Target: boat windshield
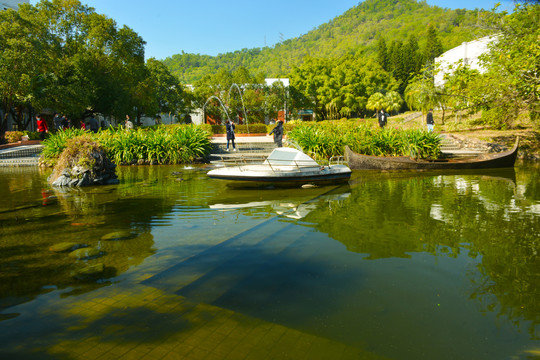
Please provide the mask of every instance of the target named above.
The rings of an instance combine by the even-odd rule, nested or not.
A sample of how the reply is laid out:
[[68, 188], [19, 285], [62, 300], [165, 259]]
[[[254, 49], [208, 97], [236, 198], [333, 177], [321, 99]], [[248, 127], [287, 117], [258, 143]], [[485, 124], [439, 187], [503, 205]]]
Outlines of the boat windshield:
[[320, 166], [317, 162], [310, 157], [304, 153], [298, 150], [291, 148], [275, 148], [272, 152], [264, 162], [266, 164], [274, 166]]

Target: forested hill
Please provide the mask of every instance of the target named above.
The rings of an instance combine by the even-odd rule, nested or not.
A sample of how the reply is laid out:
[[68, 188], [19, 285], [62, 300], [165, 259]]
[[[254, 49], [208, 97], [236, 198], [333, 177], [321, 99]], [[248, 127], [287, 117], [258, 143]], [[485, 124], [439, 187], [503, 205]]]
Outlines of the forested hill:
[[370, 57], [375, 56], [378, 40], [383, 36], [387, 44], [393, 41], [405, 41], [411, 36], [417, 37], [419, 46], [424, 47], [428, 24], [435, 24], [444, 52], [464, 42], [487, 34], [478, 23], [480, 10], [451, 9], [428, 5], [425, 1], [405, 0], [366, 0], [341, 15], [302, 36], [284, 41], [272, 47], [245, 49], [216, 56], [183, 53], [175, 55], [164, 60], [169, 69], [180, 78], [181, 82], [185, 84], [193, 83], [204, 75], [214, 73], [221, 68], [232, 70], [243, 66], [253, 74], [263, 73], [266, 77], [287, 76], [293, 66], [299, 66], [307, 55], [322, 58], [337, 57], [347, 54]]

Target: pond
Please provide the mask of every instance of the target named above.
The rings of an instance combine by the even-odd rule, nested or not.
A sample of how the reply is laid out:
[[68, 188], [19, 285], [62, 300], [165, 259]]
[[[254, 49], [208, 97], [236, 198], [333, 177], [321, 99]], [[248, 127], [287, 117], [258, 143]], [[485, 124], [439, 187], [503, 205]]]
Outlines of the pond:
[[[33, 168], [0, 168], [0, 358], [65, 359], [422, 359], [527, 359], [539, 355], [540, 293], [540, 178], [537, 166], [522, 163], [515, 169], [469, 172], [380, 173], [355, 171], [347, 185], [302, 189], [228, 189], [221, 181], [206, 178], [207, 166], [120, 167], [118, 172], [121, 185], [72, 190], [53, 189], [45, 183], [50, 171]], [[84, 246], [86, 257], [73, 249]], [[54, 249], [69, 242], [69, 250]]]

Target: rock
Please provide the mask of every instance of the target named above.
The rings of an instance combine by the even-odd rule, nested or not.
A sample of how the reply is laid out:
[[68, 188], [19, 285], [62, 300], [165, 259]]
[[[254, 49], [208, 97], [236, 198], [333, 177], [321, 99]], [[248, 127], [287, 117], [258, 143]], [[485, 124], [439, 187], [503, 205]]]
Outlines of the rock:
[[49, 249], [50, 251], [55, 252], [62, 252], [73, 251], [82, 248], [88, 247], [88, 245], [84, 244], [80, 244], [72, 242], [61, 242], [63, 243], [59, 243], [52, 245]]
[[74, 258], [80, 260], [84, 260], [99, 257], [103, 255], [101, 251], [98, 249], [92, 247], [88, 247], [86, 248], [78, 249], [74, 251], [72, 251], [69, 255], [69, 257]]
[[117, 232], [112, 232], [102, 236], [101, 240], [109, 241], [124, 240], [129, 239], [134, 237], [133, 233], [129, 231], [115, 231]]
[[94, 161], [84, 162], [91, 165], [81, 165], [78, 152], [74, 155], [68, 151], [61, 154], [61, 159], [64, 155], [69, 160], [59, 161], [60, 166], [66, 166], [63, 168], [55, 168], [54, 172], [49, 178], [49, 182], [56, 187], [76, 187], [96, 185], [111, 185], [119, 183], [115, 170], [117, 166], [107, 158], [104, 150], [95, 143], [91, 142], [86, 142], [86, 144], [90, 144], [95, 147], [90, 154], [79, 155], [88, 157]]
[[73, 277], [77, 279], [86, 279], [98, 276], [103, 274], [105, 268], [104, 264], [100, 263], [92, 265], [90, 265], [85, 267], [81, 269], [79, 269], [72, 273]]

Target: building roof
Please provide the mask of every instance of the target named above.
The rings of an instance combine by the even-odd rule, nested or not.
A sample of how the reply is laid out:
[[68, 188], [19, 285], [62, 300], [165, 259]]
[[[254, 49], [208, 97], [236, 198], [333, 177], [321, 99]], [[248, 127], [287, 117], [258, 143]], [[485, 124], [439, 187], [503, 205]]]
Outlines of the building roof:
[[29, 0], [0, 0], [0, 9], [3, 10], [10, 8], [16, 10], [18, 10], [18, 7], [20, 3], [24, 3], [29, 4]]

